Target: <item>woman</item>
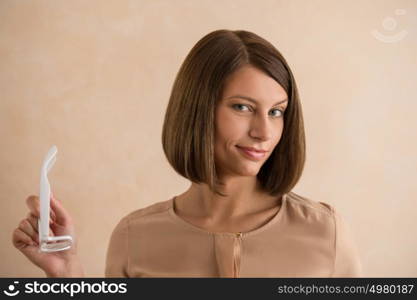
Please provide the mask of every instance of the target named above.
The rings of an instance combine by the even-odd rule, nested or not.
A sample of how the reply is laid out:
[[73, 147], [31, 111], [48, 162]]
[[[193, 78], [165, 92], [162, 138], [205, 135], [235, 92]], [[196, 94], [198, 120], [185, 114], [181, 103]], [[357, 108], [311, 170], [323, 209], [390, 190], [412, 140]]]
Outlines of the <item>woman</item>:
[[[105, 273], [108, 277], [361, 277], [361, 263], [349, 229], [339, 214], [328, 204], [310, 200], [291, 191], [301, 176], [305, 160], [305, 140], [302, 113], [295, 80], [286, 61], [275, 47], [256, 34], [246, 31], [217, 30], [203, 37], [193, 48], [184, 61], [175, 80], [165, 117], [162, 136], [163, 148], [169, 162], [178, 173], [191, 181], [191, 186], [184, 193], [133, 212], [122, 218], [112, 233], [107, 253]], [[37, 240], [36, 221], [38, 214], [38, 197], [28, 197], [30, 214], [14, 232], [13, 242], [29, 259], [44, 270], [48, 276], [83, 276], [83, 269], [78, 260], [75, 246], [70, 250], [51, 254], [37, 253], [35, 245], [29, 244]], [[52, 232], [58, 234], [75, 234], [71, 218], [59, 202], [54, 198], [51, 205], [57, 222], [51, 225]]]

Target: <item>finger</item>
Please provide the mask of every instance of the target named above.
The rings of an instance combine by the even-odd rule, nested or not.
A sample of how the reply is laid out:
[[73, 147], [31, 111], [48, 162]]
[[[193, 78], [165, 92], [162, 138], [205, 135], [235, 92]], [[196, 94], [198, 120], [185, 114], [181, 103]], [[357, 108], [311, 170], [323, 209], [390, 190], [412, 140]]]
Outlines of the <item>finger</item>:
[[26, 218], [32, 227], [35, 232], [37, 233], [38, 231], [38, 218], [37, 218], [34, 216], [29, 212], [26, 217]]
[[[56, 215], [53, 208], [52, 209], [52, 204], [51, 206], [51, 217], [55, 222], [56, 220]], [[52, 203], [53, 199], [57, 200], [52, 191], [51, 190], [50, 197], [50, 203]]]
[[[36, 234], [36, 241], [39, 241], [39, 234], [38, 230], [39, 228], [39, 224], [38, 226], [39, 219], [35, 217], [29, 213], [28, 217], [26, 219], [29, 223], [33, 230]], [[55, 236], [55, 235], [51, 228], [54, 224], [54, 223], [50, 218], [49, 223], [49, 230], [48, 235], [51, 236]]]
[[[30, 195], [26, 200], [27, 206], [29, 207], [31, 214], [38, 218], [40, 217], [40, 204], [39, 197], [38, 197], [34, 195]], [[50, 212], [50, 218], [55, 221], [56, 220], [56, 216], [55, 213], [51, 207]]]
[[39, 218], [40, 216], [40, 208], [39, 199], [38, 197], [34, 195], [30, 195], [26, 200], [26, 203], [31, 213], [35, 216]]
[[[38, 218], [34, 216], [29, 212], [26, 217], [27, 221], [28, 220], [35, 232], [38, 232], [38, 226], [39, 218]], [[49, 219], [49, 225], [53, 224], [54, 221], [51, 219]]]
[[52, 197], [51, 202], [51, 207], [53, 210], [55, 214], [55, 222], [61, 224], [65, 226], [71, 219], [71, 217], [67, 212], [60, 201], [59, 201], [54, 197]]
[[54, 198], [55, 199], [51, 193], [50, 204], [50, 208], [51, 206], [50, 213], [50, 217], [55, 223], [56, 219], [56, 212], [55, 214], [54, 210], [52, 206], [52, 202]]
[[38, 240], [38, 234], [34, 229], [31, 224], [28, 220], [29, 219], [23, 219], [19, 224], [18, 228], [26, 234], [32, 238], [30, 239], [37, 240]]
[[30, 245], [33, 246], [34, 246], [38, 245], [36, 241], [32, 240], [32, 238], [20, 229], [18, 228], [16, 228], [13, 233], [12, 238], [13, 245], [18, 249], [22, 249]]

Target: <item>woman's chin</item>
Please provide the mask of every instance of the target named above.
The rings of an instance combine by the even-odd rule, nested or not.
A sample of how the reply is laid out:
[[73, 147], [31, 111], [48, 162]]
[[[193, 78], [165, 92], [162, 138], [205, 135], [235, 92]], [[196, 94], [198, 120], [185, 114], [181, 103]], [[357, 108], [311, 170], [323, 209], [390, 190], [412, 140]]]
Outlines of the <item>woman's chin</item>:
[[260, 169], [261, 166], [255, 165], [244, 165], [246, 166], [241, 166], [238, 171], [238, 173], [242, 176], [255, 176], [259, 173]]

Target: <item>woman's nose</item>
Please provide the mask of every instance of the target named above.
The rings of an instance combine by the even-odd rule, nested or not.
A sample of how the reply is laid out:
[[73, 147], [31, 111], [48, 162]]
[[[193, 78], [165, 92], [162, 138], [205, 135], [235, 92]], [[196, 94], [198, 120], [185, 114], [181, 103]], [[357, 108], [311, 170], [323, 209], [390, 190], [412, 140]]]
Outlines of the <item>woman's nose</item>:
[[250, 136], [257, 139], [265, 141], [271, 139], [272, 135], [272, 130], [273, 130], [270, 118], [261, 116], [256, 116], [253, 120], [250, 126]]

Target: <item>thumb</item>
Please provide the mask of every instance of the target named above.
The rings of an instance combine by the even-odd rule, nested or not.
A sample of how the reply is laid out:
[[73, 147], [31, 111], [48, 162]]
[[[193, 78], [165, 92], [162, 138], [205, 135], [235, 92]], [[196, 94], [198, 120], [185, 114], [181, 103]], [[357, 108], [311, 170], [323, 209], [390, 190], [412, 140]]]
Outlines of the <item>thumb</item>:
[[56, 198], [51, 190], [50, 195], [51, 193], [51, 198], [56, 199], [54, 200], [59, 200], [57, 199]]
[[61, 201], [58, 201], [51, 193], [51, 202], [50, 202], [52, 210], [54, 211], [56, 218], [56, 222], [65, 226], [67, 224], [71, 217], [70, 216], [63, 206]]

